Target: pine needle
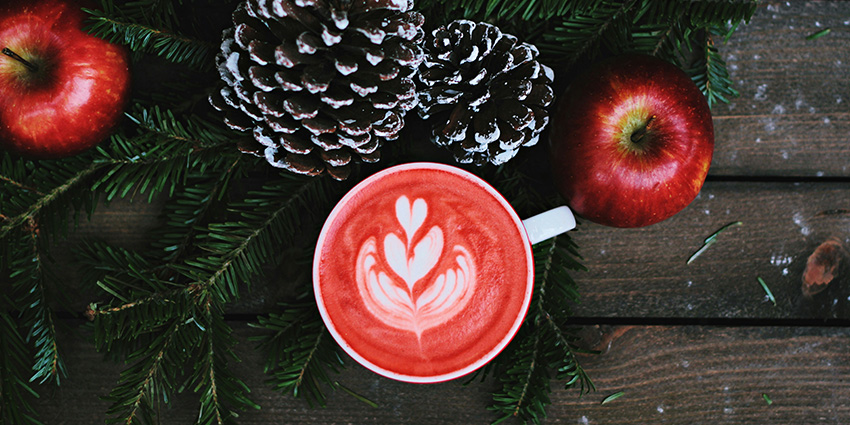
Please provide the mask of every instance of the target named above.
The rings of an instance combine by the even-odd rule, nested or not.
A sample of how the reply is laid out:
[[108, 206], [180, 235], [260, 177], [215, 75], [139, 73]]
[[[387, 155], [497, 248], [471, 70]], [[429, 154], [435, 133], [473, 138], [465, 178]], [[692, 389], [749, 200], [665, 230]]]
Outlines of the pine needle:
[[777, 304], [774, 296], [763, 279], [761, 277], [757, 277], [758, 281], [764, 290], [768, 299], [769, 299], [775, 307]]
[[601, 405], [604, 405], [613, 401], [625, 395], [625, 391], [620, 391], [615, 393], [614, 393], [606, 397], [602, 400]]
[[717, 236], [724, 231], [732, 227], [744, 224], [740, 221], [736, 221], [725, 225], [704, 240], [704, 243], [701, 248], [700, 248], [690, 256], [686, 263], [686, 264], [690, 264], [713, 244], [714, 244], [717, 239]]
[[372, 401], [365, 397], [359, 394], [342, 384], [337, 381], [334, 381], [334, 386], [342, 390], [356, 399], [373, 408], [377, 408], [380, 406], [376, 402]]
[[822, 30], [821, 30], [811, 34], [806, 37], [806, 40], [815, 40], [829, 34], [831, 32], [831, 28], [827, 28]]

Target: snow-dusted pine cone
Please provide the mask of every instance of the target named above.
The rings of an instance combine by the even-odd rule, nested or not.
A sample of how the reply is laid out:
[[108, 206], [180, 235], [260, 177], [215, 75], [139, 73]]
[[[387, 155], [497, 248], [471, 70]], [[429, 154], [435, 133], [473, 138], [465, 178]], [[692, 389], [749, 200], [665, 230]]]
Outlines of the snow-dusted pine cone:
[[406, 112], [414, 108], [417, 101], [413, 77], [422, 59], [423, 15], [411, 10], [413, 0], [245, 0], [233, 14], [233, 27], [225, 30], [217, 63], [224, 86], [209, 97], [213, 106], [225, 114], [225, 121], [231, 128], [252, 133], [255, 143], [241, 147], [242, 151], [265, 157], [271, 165], [302, 174], [317, 175], [326, 171], [337, 180], [348, 178], [352, 161], [376, 162], [380, 157], [379, 149], [386, 140], [396, 139], [403, 125]]
[[419, 79], [424, 86], [419, 92], [418, 114], [431, 124], [433, 142], [450, 148], [458, 162], [482, 165], [487, 162], [500, 165], [514, 157], [521, 146], [531, 146], [537, 143], [540, 134], [548, 122], [547, 108], [554, 98], [551, 86], [554, 74], [551, 69], [537, 61], [538, 51], [534, 45], [518, 42], [517, 37], [502, 33], [495, 25], [458, 20], [435, 30], [425, 43], [425, 59], [420, 68]]

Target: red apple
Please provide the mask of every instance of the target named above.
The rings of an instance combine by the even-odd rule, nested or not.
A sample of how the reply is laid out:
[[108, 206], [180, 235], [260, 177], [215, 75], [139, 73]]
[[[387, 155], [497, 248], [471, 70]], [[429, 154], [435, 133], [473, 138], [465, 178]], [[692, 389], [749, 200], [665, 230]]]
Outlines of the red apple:
[[646, 55], [626, 55], [601, 62], [573, 81], [560, 100], [552, 125], [550, 136], [553, 170], [556, 186], [574, 211], [588, 220], [613, 227], [642, 227], [665, 220], [683, 209], [696, 197], [704, 182], [712, 159], [714, 140], [712, 117], [705, 97], [687, 75], [674, 64]]
[[32, 158], [57, 158], [73, 155], [94, 146], [105, 139], [122, 114], [128, 96], [130, 79], [126, 49], [89, 34], [82, 30], [85, 14], [80, 8], [80, 3], [73, 0], [21, 0], [0, 7], [0, 94], [0, 146]]

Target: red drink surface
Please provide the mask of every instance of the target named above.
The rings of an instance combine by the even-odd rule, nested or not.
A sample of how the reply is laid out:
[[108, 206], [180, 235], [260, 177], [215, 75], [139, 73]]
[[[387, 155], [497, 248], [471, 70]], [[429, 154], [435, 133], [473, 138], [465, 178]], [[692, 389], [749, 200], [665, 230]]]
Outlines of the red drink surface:
[[314, 285], [319, 309], [331, 333], [349, 355], [373, 371], [392, 378], [413, 382], [439, 382], [469, 373], [493, 358], [512, 338], [525, 316], [532, 291], [533, 269], [530, 246], [521, 222], [505, 200], [491, 187], [476, 177], [455, 167], [422, 163], [403, 165], [386, 170], [366, 179], [345, 196], [330, 215], [320, 237], [314, 261]]

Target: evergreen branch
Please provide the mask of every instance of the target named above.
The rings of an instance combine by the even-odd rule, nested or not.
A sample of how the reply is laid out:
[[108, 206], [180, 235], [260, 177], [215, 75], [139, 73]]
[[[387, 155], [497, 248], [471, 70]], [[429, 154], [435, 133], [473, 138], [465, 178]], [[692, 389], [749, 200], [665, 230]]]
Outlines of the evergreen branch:
[[108, 0], [101, 0], [102, 10], [111, 15], [119, 15], [137, 22], [143, 22], [156, 27], [172, 28], [176, 27], [178, 19], [174, 0], [133, 0], [122, 5], [120, 11], [116, 9], [115, 2]]
[[158, 230], [154, 247], [167, 254], [164, 260], [171, 264], [182, 258], [194, 245], [198, 233], [207, 223], [207, 217], [218, 203], [227, 191], [230, 181], [241, 171], [245, 156], [238, 156], [229, 166], [216, 176], [211, 178], [196, 176], [190, 176], [189, 182], [171, 198], [175, 201], [167, 204], [165, 208], [166, 223], [164, 227]]
[[[512, 402], [515, 406], [511, 415], [515, 417], [522, 415], [523, 416], [528, 416], [528, 409], [527, 404], [535, 403], [532, 401], [528, 401], [526, 397], [529, 397], [529, 389], [532, 383], [532, 380], [538, 366], [537, 361], [540, 343], [540, 339], [537, 334], [533, 339], [533, 348], [528, 358], [528, 363], [522, 367], [527, 370], [527, 372], [524, 377], [522, 375], [519, 382], [520, 394], [516, 397], [516, 401]], [[545, 418], [545, 412], [543, 414]]]
[[585, 13], [577, 13], [556, 24], [552, 31], [544, 34], [543, 39], [548, 43], [541, 46], [541, 54], [547, 57], [561, 57], [560, 66], [569, 67], [583, 57], [594, 57], [596, 51], [609, 33], [614, 35], [614, 40], [623, 40], [623, 33], [628, 31], [623, 26], [631, 23], [631, 19], [625, 18], [634, 11], [637, 0], [629, 0], [624, 2], [610, 1], [600, 1], [598, 5]]
[[195, 392], [201, 391], [201, 406], [198, 419], [196, 423], [200, 425], [220, 425], [233, 423], [238, 414], [232, 410], [236, 408], [243, 410], [250, 407], [259, 410], [259, 406], [244, 395], [251, 391], [244, 382], [234, 376], [227, 367], [230, 361], [239, 361], [232, 349], [236, 342], [232, 335], [232, 330], [225, 322], [222, 314], [209, 308], [209, 303], [213, 300], [207, 299], [205, 313], [204, 350], [201, 354], [201, 362], [196, 362], [195, 375]]
[[211, 43], [135, 22], [122, 20], [108, 15], [105, 11], [82, 9], [91, 16], [89, 26], [85, 29], [90, 33], [113, 43], [126, 44], [132, 51], [150, 53], [157, 55], [177, 64], [182, 64], [201, 70], [209, 70], [213, 64], [213, 58], [217, 51], [217, 46]]
[[[94, 303], [89, 306], [86, 312], [86, 316], [91, 320], [95, 320], [105, 316], [120, 314], [136, 308], [142, 307], [148, 304], [157, 303], [163, 303], [170, 304], [175, 303], [174, 297], [183, 294], [189, 294], [194, 292], [192, 287], [188, 286], [161, 292], [156, 292], [144, 297], [136, 298], [132, 301], [125, 300], [125, 303], [114, 307], [99, 307]], [[102, 284], [101, 287], [111, 294], [122, 299], [118, 292]]]
[[132, 349], [139, 336], [157, 331], [167, 324], [184, 316], [193, 306], [192, 292], [187, 288], [181, 288], [166, 292], [160, 292], [118, 306], [107, 308], [99, 308], [96, 304], [92, 304], [86, 312], [87, 317], [94, 322], [95, 340], [96, 347], [101, 351], [114, 352], [118, 347], [115, 343], [125, 343], [124, 348]]
[[[542, 305], [546, 295], [546, 286], [551, 268], [554, 261], [555, 244], [546, 242], [542, 247], [545, 251], [545, 255], [535, 255], [535, 280], [540, 286], [536, 288], [534, 308], [532, 315], [532, 332], [524, 338], [526, 340], [516, 352], [512, 362], [514, 366], [505, 372], [502, 392], [494, 394], [495, 405], [490, 408], [504, 414], [496, 423], [512, 417], [518, 417], [538, 423], [541, 417], [546, 417], [545, 406], [548, 402], [548, 395], [549, 389], [548, 376], [545, 380], [546, 392], [541, 392], [539, 387], [533, 387], [534, 393], [528, 393], [533, 384], [540, 384], [534, 380], [540, 356], [541, 332], [539, 328], [543, 309]], [[543, 254], [539, 250], [534, 254]], [[531, 340], [531, 348], [527, 347]]]
[[510, 345], [505, 356], [498, 356], [498, 369], [502, 369], [500, 377], [502, 388], [493, 395], [494, 404], [489, 408], [500, 415], [496, 422], [500, 422], [515, 416], [533, 423], [539, 423], [546, 415], [546, 406], [550, 404], [550, 368], [556, 368], [558, 379], [568, 379], [566, 387], [581, 383], [581, 394], [593, 388], [593, 384], [577, 362], [574, 353], [574, 347], [551, 314], [556, 314], [565, 320], [569, 312], [566, 304], [577, 301], [575, 286], [567, 270], [583, 268], [573, 258], [574, 246], [568, 236], [561, 235], [535, 245], [535, 290], [527, 318], [517, 338], [520, 342]]
[[327, 337], [327, 330], [322, 321], [314, 302], [310, 301], [281, 305], [282, 311], [265, 317], [260, 317], [258, 324], [251, 326], [267, 330], [271, 333], [251, 339], [259, 343], [258, 348], [264, 349], [267, 353], [266, 370], [272, 377], [270, 381], [275, 389], [285, 392], [291, 392], [295, 397], [304, 396], [311, 406], [314, 402], [324, 407], [326, 399], [321, 388], [322, 383], [336, 389], [334, 382], [328, 375], [328, 370], [338, 373], [343, 364], [338, 352], [338, 347], [332, 339]]
[[103, 166], [96, 164], [92, 164], [78, 172], [62, 184], [45, 193], [24, 212], [9, 218], [6, 222], [0, 229], [0, 239], [2, 239], [12, 230], [21, 226], [25, 223], [34, 218], [49, 205], [63, 195], [80, 184], [88, 177], [92, 175]]
[[331, 205], [332, 201], [327, 185], [329, 179], [288, 176], [275, 186], [269, 184], [264, 191], [253, 192], [249, 195], [254, 197], [234, 206], [234, 211], [239, 213], [243, 220], [209, 224], [207, 233], [199, 236], [198, 248], [211, 254], [205, 256], [187, 260], [184, 273], [199, 284], [204, 291], [212, 290], [220, 301], [226, 302], [239, 296], [239, 285], [250, 281], [260, 273], [263, 267], [275, 264], [281, 260], [276, 254], [276, 248], [290, 244], [299, 232], [299, 223], [305, 223], [307, 211], [323, 210], [322, 205]]
[[492, 424], [497, 424], [513, 417], [538, 424], [546, 415], [545, 406], [550, 403], [548, 395], [550, 391], [547, 366], [539, 363], [541, 355], [541, 338], [539, 333], [535, 332], [522, 338], [518, 348], [508, 354], [510, 366], [504, 373], [501, 379], [503, 386], [501, 391], [493, 394], [494, 404], [488, 408], [501, 416]]
[[[459, 17], [486, 21], [495, 19], [505, 21], [514, 19], [529, 20], [548, 20], [564, 16], [571, 13], [586, 11], [594, 6], [594, 0], [577, 0], [571, 1], [555, 0], [427, 0], [419, 4], [420, 9], [429, 10], [439, 7], [448, 8], [447, 13], [442, 13], [443, 17], [447, 15], [449, 20]], [[463, 15], [455, 16], [459, 12]]]
[[171, 196], [178, 186], [193, 171], [201, 171], [207, 169], [219, 169], [232, 161], [232, 155], [240, 154], [232, 146], [227, 132], [197, 117], [188, 117], [181, 122], [169, 111], [154, 107], [150, 109], [138, 108], [128, 116], [137, 126], [138, 134], [132, 137], [115, 134], [109, 147], [98, 147], [99, 156], [94, 162], [103, 162], [114, 166], [102, 177], [94, 183], [93, 189], [105, 192], [107, 200], [125, 196], [133, 190], [143, 193], [149, 190], [149, 201], [155, 194], [167, 190]]
[[142, 424], [153, 423], [151, 407], [152, 403], [158, 399], [167, 400], [168, 394], [174, 388], [169, 378], [175, 374], [167, 369], [179, 367], [183, 363], [178, 360], [170, 358], [169, 354], [172, 350], [172, 345], [183, 327], [186, 325], [185, 320], [175, 319], [171, 323], [167, 330], [155, 338], [150, 345], [143, 347], [131, 355], [127, 360], [137, 362], [121, 373], [119, 385], [111, 391], [106, 399], [112, 402], [112, 406], [108, 409], [107, 414], [113, 417], [107, 419], [107, 423]]
[[126, 114], [129, 119], [138, 126], [141, 130], [158, 135], [162, 138], [172, 143], [177, 143], [190, 146], [194, 149], [199, 149], [218, 146], [224, 144], [230, 144], [233, 137], [232, 132], [226, 130], [217, 125], [196, 116], [188, 116], [185, 121], [179, 121], [171, 110], [164, 110], [157, 106], [146, 108], [137, 105], [131, 113]]
[[26, 191], [31, 192], [39, 196], [44, 196], [44, 193], [33, 187], [27, 185], [9, 177], [0, 174], [0, 182], [8, 184], [22, 190]]
[[202, 407], [198, 422], [200, 424], [215, 424], [220, 425], [224, 424], [226, 420], [230, 421], [231, 415], [229, 411], [221, 405], [216, 375], [217, 369], [217, 351], [212, 338], [207, 335], [207, 353], [204, 357], [208, 390], [204, 392], [201, 401], [202, 406], [210, 406], [205, 409]]
[[686, 71], [705, 96], [710, 108], [719, 102], [729, 103], [729, 97], [736, 97], [739, 93], [733, 86], [726, 64], [715, 45], [714, 37], [723, 37], [726, 31], [719, 27], [709, 27], [701, 44], [701, 49], [690, 67]]
[[180, 324], [174, 326], [166, 337], [161, 348], [155, 354], [151, 366], [147, 368], [147, 371], [142, 382], [138, 387], [137, 395], [132, 400], [131, 410], [128, 412], [125, 423], [129, 425], [135, 422], [135, 419], [142, 405], [143, 400], [150, 390], [148, 389], [151, 383], [158, 373], [160, 364], [165, 357], [165, 353], [174, 335], [178, 331]]
[[16, 259], [12, 261], [12, 272], [9, 276], [13, 289], [17, 294], [16, 305], [23, 307], [22, 316], [22, 325], [29, 329], [26, 339], [28, 343], [33, 341], [36, 350], [34, 363], [32, 367], [34, 373], [30, 381], [39, 380], [40, 385], [50, 380], [59, 385], [60, 377], [66, 375], [65, 365], [59, 354], [53, 312], [49, 307], [48, 297], [46, 293], [46, 276], [48, 272], [41, 254], [39, 232], [36, 223], [31, 219], [27, 226], [28, 233], [18, 249], [19, 254]]
[[[576, 338], [572, 337], [568, 337], [566, 332], [554, 319], [546, 310], [542, 310], [542, 317], [549, 332], [555, 335], [554, 345], [561, 347], [563, 352], [563, 357], [559, 357], [555, 359], [555, 364], [559, 365], [557, 368], [559, 372], [557, 378], [566, 380], [565, 387], [571, 387], [577, 383], [580, 385], [579, 394], [582, 395], [596, 390], [595, 385], [579, 363], [575, 353], [579, 351], [574, 345]], [[597, 354], [599, 353], [588, 351], [586, 353]]]
[[295, 389], [297, 397], [298, 390], [303, 386], [305, 377], [308, 376], [308, 372], [310, 364], [314, 360], [316, 353], [322, 342], [326, 329], [322, 329], [322, 331], [316, 334], [315, 339], [311, 339], [309, 342], [309, 349], [306, 353], [294, 379], [293, 380], [292, 385]]
[[88, 244], [78, 251], [78, 262], [83, 264], [84, 282], [97, 282], [97, 287], [121, 303], [101, 305], [91, 303], [85, 314], [94, 325], [94, 338], [96, 347], [101, 351], [114, 352], [118, 348], [135, 349], [133, 343], [139, 336], [155, 332], [168, 323], [184, 315], [194, 304], [194, 294], [190, 288], [169, 278], [163, 279], [159, 276], [154, 259], [150, 259], [131, 251], [102, 244]]
[[[38, 397], [37, 393], [32, 389], [24, 376], [24, 371], [29, 369], [26, 359], [29, 352], [19, 332], [18, 327], [13, 318], [6, 311], [0, 311], [0, 364], [0, 422], [7, 424], [23, 424], [44, 425], [35, 418], [36, 412], [28, 400], [29, 397]], [[11, 300], [3, 296], [5, 304], [11, 304]]]

